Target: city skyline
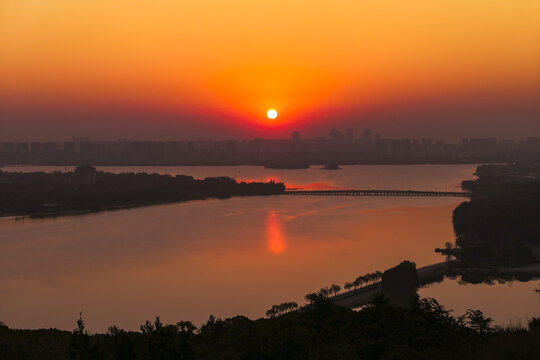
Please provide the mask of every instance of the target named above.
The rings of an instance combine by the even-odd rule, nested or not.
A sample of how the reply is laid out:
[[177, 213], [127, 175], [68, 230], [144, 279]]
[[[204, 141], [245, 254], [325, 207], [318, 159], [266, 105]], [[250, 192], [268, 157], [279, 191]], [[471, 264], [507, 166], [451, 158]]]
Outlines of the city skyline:
[[332, 133], [335, 132], [346, 141], [364, 139], [366, 131], [370, 132], [373, 139], [379, 138], [390, 139], [403, 139], [416, 140], [429, 139], [433, 141], [440, 141], [444, 143], [458, 145], [462, 144], [464, 139], [494, 139], [498, 142], [512, 142], [516, 143], [525, 142], [530, 138], [535, 138], [540, 136], [540, 129], [537, 133], [530, 132], [521, 136], [495, 136], [487, 134], [481, 134], [477, 135], [465, 134], [448, 139], [444, 137], [432, 136], [430, 134], [406, 136], [392, 136], [386, 133], [369, 128], [339, 128], [333, 127], [321, 132], [305, 131], [294, 128], [290, 131], [286, 133], [273, 136], [229, 137], [225, 136], [219, 137], [204, 137], [204, 135], [197, 138], [186, 138], [180, 135], [170, 134], [166, 137], [160, 138], [156, 138], [151, 136], [131, 137], [125, 136], [111, 137], [95, 137], [85, 134], [79, 134], [71, 136], [44, 139], [38, 136], [33, 138], [16, 137], [6, 138], [0, 138], [0, 143], [25, 143], [38, 142], [42, 143], [49, 142], [61, 143], [66, 142], [79, 142], [83, 141], [102, 142], [140, 141], [155, 142], [216, 142], [231, 141], [246, 142], [256, 140], [288, 140], [295, 137], [295, 132], [297, 135], [297, 139], [305, 140], [312, 139], [333, 139]]
[[322, 164], [383, 164], [418, 163], [464, 163], [532, 160], [540, 154], [540, 136], [531, 136], [519, 141], [489, 137], [477, 138], [471, 137], [463, 138], [459, 144], [446, 143], [442, 140], [429, 138], [414, 139], [402, 138], [386, 138], [370, 129], [365, 129], [356, 136], [353, 129], [340, 130], [331, 128], [326, 137], [305, 138], [299, 131], [293, 131], [287, 139], [270, 139], [258, 138], [247, 140], [192, 141], [152, 141], [119, 139], [114, 141], [92, 140], [88, 137], [76, 137], [70, 141], [50, 142], [0, 142], [0, 164], [65, 164], [138, 165], [145, 164], [164, 165], [261, 165], [278, 168], [304, 168], [309, 165]]

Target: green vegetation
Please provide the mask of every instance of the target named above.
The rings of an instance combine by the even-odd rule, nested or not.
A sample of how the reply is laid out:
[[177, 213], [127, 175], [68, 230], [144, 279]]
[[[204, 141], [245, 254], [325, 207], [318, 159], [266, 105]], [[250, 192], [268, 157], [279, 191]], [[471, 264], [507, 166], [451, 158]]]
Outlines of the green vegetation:
[[297, 310], [299, 305], [295, 302], [286, 302], [278, 305], [273, 305], [271, 309], [270, 309], [266, 312], [266, 316], [271, 317], [275, 317], [281, 315], [290, 311]]
[[540, 359], [540, 319], [531, 319], [528, 328], [492, 328], [490, 319], [485, 317], [481, 311], [470, 310], [461, 317], [453, 317], [451, 313], [433, 299], [414, 300], [408, 308], [392, 306], [379, 298], [359, 312], [334, 305], [329, 299], [319, 298], [296, 310], [281, 315], [253, 320], [240, 316], [223, 320], [210, 316], [209, 320], [198, 329], [187, 321], [164, 325], [158, 317], [152, 322], [148, 321], [136, 332], [110, 327], [107, 333], [91, 335], [86, 332], [84, 321], [80, 318], [73, 332], [54, 330], [20, 330], [10, 329], [2, 324], [0, 328], [0, 359], [233, 359], [489, 359]]
[[415, 263], [408, 261], [404, 261], [393, 268], [387, 270], [382, 273], [381, 280], [383, 293], [388, 296], [389, 300], [394, 304], [403, 306], [407, 305], [411, 297], [416, 295], [416, 292], [420, 285], [418, 274]]
[[330, 285], [332, 286], [322, 288], [316, 293], [311, 293], [306, 295], [305, 297], [306, 301], [310, 302], [314, 302], [320, 299], [327, 299], [338, 294], [341, 290], [341, 286], [334, 284]]
[[365, 274], [365, 275], [358, 276], [353, 282], [346, 282], [344, 285], [344, 289], [347, 290], [351, 290], [363, 287], [364, 286], [368, 286], [375, 283], [379, 282], [381, 280], [382, 274], [379, 270], [374, 272]]
[[472, 192], [471, 201], [460, 204], [453, 212], [453, 223], [456, 236], [456, 247], [448, 246], [444, 249], [436, 249], [441, 253], [454, 256], [461, 261], [461, 266], [484, 266], [488, 265], [517, 266], [539, 261], [537, 253], [540, 245], [540, 166], [536, 165], [521, 166], [515, 165], [486, 165], [477, 168], [478, 180], [464, 182], [463, 188]]
[[279, 194], [286, 189], [282, 183], [237, 182], [233, 179], [226, 177], [207, 178], [203, 180], [196, 180], [189, 176], [176, 176], [140, 173], [130, 173], [116, 174], [100, 172], [89, 166], [77, 167], [74, 172], [62, 173], [10, 173], [0, 171], [0, 215], [39, 215], [86, 212], [181, 201], [209, 198], [226, 198], [232, 196], [262, 195]]

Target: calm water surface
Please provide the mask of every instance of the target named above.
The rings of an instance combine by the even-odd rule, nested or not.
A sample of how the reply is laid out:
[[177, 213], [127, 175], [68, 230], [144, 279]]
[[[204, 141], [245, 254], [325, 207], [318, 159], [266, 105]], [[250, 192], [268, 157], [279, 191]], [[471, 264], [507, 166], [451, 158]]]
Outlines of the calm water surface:
[[[334, 282], [340, 285], [366, 272], [386, 269], [407, 258], [422, 266], [443, 260], [432, 250], [454, 239], [451, 223], [451, 211], [464, 199], [456, 198], [357, 197], [295, 197], [270, 196], [197, 201], [50, 219], [0, 219], [0, 320], [13, 327], [26, 328], [53, 327], [72, 330], [79, 312], [83, 311], [90, 331], [102, 331], [114, 324], [126, 329], [135, 329], [146, 320], [158, 315], [166, 322], [189, 320], [201, 325], [211, 313], [222, 318], [240, 314], [255, 318], [259, 317], [274, 304], [286, 301], [302, 302], [305, 294]], [[318, 188], [372, 188], [458, 190], [461, 180], [473, 178], [474, 165], [417, 165], [411, 166], [346, 166], [340, 171], [326, 171], [316, 167], [306, 170], [273, 170], [247, 166], [227, 167], [100, 167], [99, 170], [115, 172], [153, 172], [165, 174], [185, 174], [200, 178], [211, 176], [230, 176], [245, 181], [277, 179], [291, 187]], [[447, 280], [420, 291], [420, 296], [432, 296], [459, 314], [470, 308], [479, 308], [502, 325], [540, 315], [540, 298], [533, 290], [539, 286], [539, 281], [498, 285], [459, 285], [456, 281]], [[72, 167], [4, 167], [3, 171], [67, 171]]]

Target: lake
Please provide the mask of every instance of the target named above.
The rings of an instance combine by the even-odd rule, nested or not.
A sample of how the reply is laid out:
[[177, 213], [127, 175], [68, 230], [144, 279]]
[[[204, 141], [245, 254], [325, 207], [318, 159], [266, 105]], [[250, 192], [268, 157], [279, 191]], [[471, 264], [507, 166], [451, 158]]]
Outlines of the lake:
[[[414, 261], [420, 267], [445, 260], [432, 250], [454, 240], [451, 219], [452, 210], [465, 199], [436, 197], [323, 197], [258, 196], [195, 201], [56, 218], [32, 219], [0, 218], [0, 320], [15, 328], [48, 328], [73, 329], [81, 310], [89, 330], [102, 332], [112, 325], [135, 331], [144, 321], [159, 315], [166, 324], [188, 319], [199, 325], [207, 320], [210, 314], [224, 318], [240, 314], [253, 318], [261, 317], [272, 305], [287, 301], [302, 303], [304, 295], [332, 283], [341, 284], [367, 272], [387, 269], [404, 260]], [[331, 172], [316, 166], [305, 170], [277, 170], [251, 166], [197, 167], [168, 166], [160, 167], [98, 167], [98, 170], [113, 172], [148, 172], [191, 175], [197, 178], [212, 176], [229, 176], [246, 181], [278, 180], [293, 188], [320, 189], [397, 189], [459, 191], [461, 180], [474, 179], [475, 165], [358, 165]], [[525, 323], [531, 316], [540, 316], [540, 296], [533, 290], [540, 287], [539, 281], [486, 285], [460, 285], [456, 280], [447, 280], [420, 290], [420, 295], [434, 297], [458, 316], [470, 308], [481, 310], [501, 325], [518, 322]], [[69, 171], [74, 167], [26, 166], [22, 167], [3, 167], [2, 171]]]

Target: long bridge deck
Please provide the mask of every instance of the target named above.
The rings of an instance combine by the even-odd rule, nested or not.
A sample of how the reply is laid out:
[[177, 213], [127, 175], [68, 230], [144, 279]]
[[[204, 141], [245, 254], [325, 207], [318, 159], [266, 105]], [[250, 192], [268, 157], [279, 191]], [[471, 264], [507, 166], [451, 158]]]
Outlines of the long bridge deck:
[[283, 194], [294, 196], [431, 196], [462, 197], [470, 197], [470, 192], [459, 192], [437, 191], [402, 190], [364, 190], [346, 189], [344, 190], [286, 190]]

